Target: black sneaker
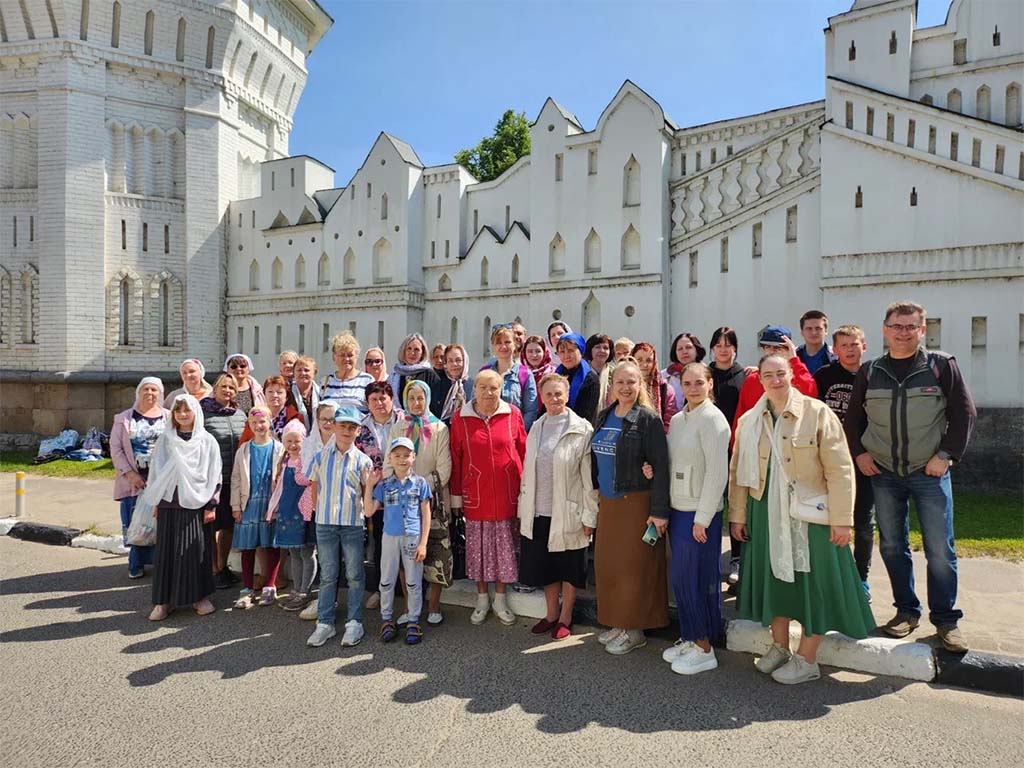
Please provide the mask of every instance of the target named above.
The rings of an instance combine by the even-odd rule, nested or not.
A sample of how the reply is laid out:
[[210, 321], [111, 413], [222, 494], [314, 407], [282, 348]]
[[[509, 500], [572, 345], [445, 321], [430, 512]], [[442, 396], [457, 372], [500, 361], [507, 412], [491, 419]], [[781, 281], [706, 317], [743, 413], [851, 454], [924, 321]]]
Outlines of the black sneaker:
[[237, 584], [241, 581], [240, 577], [229, 568], [225, 567], [224, 572], [232, 584]]
[[234, 583], [231, 578], [229, 569], [226, 569], [214, 575], [215, 588], [219, 590], [232, 588]]

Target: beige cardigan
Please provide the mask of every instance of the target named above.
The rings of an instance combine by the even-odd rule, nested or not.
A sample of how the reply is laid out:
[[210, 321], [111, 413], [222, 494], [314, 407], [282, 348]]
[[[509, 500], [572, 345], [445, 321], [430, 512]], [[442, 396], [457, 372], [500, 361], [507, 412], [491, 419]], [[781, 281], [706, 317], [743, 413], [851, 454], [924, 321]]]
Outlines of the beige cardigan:
[[[248, 440], [239, 446], [235, 454], [231, 481], [230, 498], [231, 510], [236, 511], [244, 510], [250, 495], [250, 473], [251, 457], [250, 448], [252, 444], [252, 440]], [[284, 449], [283, 444], [275, 440], [271, 461], [272, 469], [271, 490], [275, 487], [281, 468]]]
[[[558, 552], [581, 549], [588, 546], [590, 537], [583, 532], [583, 527], [596, 528], [598, 523], [598, 495], [593, 486], [591, 467], [591, 442], [593, 427], [588, 421], [569, 410], [569, 423], [557, 443], [554, 455], [552, 514], [548, 542], [548, 552]], [[535, 421], [527, 437], [526, 449], [518, 508], [521, 535], [532, 540], [535, 512], [536, 466], [541, 430], [548, 417], [546, 413]]]
[[[830, 526], [852, 526], [855, 488], [854, 464], [849, 451], [842, 425], [835, 413], [823, 402], [800, 393], [794, 389], [788, 405], [781, 415], [781, 459], [789, 479], [807, 489], [813, 496], [827, 493]], [[757, 405], [741, 417], [737, 426], [737, 441], [746, 421], [760, 413], [765, 420], [759, 442], [759, 485], [756, 491], [736, 484], [736, 472], [739, 452], [737, 444], [731, 459], [729, 485], [729, 523], [746, 524], [748, 495], [758, 500], [763, 497], [771, 448], [772, 419], [758, 401]]]

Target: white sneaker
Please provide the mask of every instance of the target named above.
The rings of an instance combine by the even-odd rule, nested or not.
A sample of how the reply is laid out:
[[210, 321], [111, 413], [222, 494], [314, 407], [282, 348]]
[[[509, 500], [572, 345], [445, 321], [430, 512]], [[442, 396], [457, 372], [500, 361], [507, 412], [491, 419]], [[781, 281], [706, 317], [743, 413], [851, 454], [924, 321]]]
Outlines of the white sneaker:
[[310, 637], [307, 640], [307, 645], [311, 647], [321, 647], [330, 639], [336, 635], [336, 630], [334, 626], [326, 624], [318, 623]]
[[396, 619], [396, 624], [400, 625], [404, 625], [410, 623], [410, 617], [408, 613], [403, 613]]
[[778, 668], [771, 673], [772, 678], [777, 682], [790, 685], [815, 680], [821, 676], [818, 664], [809, 662], [797, 653], [792, 655], [788, 662]]
[[261, 594], [258, 603], [259, 606], [264, 607], [274, 605], [277, 601], [277, 592], [276, 587], [262, 587]]
[[625, 630], [618, 628], [612, 628], [598, 635], [597, 640], [599, 643], [605, 646], [619, 637]]
[[358, 620], [351, 620], [346, 623], [345, 630], [341, 643], [342, 647], [349, 647], [357, 645], [363, 639], [364, 633], [363, 625]]
[[663, 651], [662, 657], [664, 661], [671, 663], [686, 653], [695, 646], [693, 642], [679, 639], [671, 647], [667, 648]]
[[432, 612], [428, 614], [427, 623], [434, 626], [439, 625], [443, 623], [444, 617], [440, 612]]
[[471, 623], [475, 625], [480, 625], [484, 623], [490, 610], [490, 602], [489, 595], [483, 594], [478, 594], [476, 605], [471, 615]]
[[299, 618], [303, 620], [316, 620], [318, 617], [318, 601], [314, 599], [299, 613]]
[[679, 655], [671, 664], [671, 670], [675, 673], [683, 675], [691, 675], [717, 668], [718, 664], [713, 648], [706, 652], [694, 644], [688, 651]]
[[646, 636], [642, 630], [626, 630], [617, 638], [610, 642], [605, 646], [605, 650], [614, 655], [625, 655], [638, 648], [644, 647], [647, 643]]
[[508, 626], [514, 624], [516, 620], [516, 616], [513, 611], [509, 608], [503, 595], [496, 595], [494, 602], [492, 606], [492, 611], [502, 624]]
[[731, 585], [735, 585], [739, 582], [740, 572], [740, 559], [730, 560], [729, 572], [727, 578], [727, 582]]
[[791, 656], [790, 650], [777, 643], [774, 643], [768, 652], [754, 662], [756, 669], [765, 674], [770, 674], [788, 662]]

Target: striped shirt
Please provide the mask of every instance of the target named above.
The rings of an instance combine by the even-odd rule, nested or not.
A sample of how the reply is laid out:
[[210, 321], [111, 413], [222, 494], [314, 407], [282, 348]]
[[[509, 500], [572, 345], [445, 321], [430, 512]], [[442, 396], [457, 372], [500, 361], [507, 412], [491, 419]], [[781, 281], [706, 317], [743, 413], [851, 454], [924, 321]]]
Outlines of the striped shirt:
[[334, 374], [329, 374], [324, 381], [320, 395], [320, 401], [330, 401], [335, 403], [340, 407], [349, 407], [358, 409], [361, 414], [366, 415], [368, 410], [365, 394], [365, 388], [375, 380], [370, 375], [364, 372], [359, 372], [353, 377], [343, 381]]
[[318, 525], [363, 526], [363, 491], [362, 474], [365, 469], [373, 467], [370, 459], [353, 445], [347, 452], [338, 451], [332, 439], [312, 460], [306, 472], [307, 477], [317, 484], [317, 497], [315, 520]]

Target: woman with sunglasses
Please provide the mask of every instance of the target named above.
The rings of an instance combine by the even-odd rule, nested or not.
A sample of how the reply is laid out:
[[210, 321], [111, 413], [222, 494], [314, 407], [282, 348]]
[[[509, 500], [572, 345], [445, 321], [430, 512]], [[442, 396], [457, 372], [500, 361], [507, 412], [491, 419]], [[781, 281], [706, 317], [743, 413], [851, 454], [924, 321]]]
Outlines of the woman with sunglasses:
[[382, 348], [374, 346], [368, 349], [365, 354], [363, 362], [363, 369], [365, 373], [369, 374], [373, 381], [386, 381], [388, 376], [385, 354]]
[[247, 355], [240, 353], [229, 355], [225, 361], [224, 370], [234, 378], [235, 388], [234, 402], [236, 407], [247, 415], [253, 406], [266, 404], [265, 396], [261, 385], [253, 376], [253, 365], [251, 360]]

